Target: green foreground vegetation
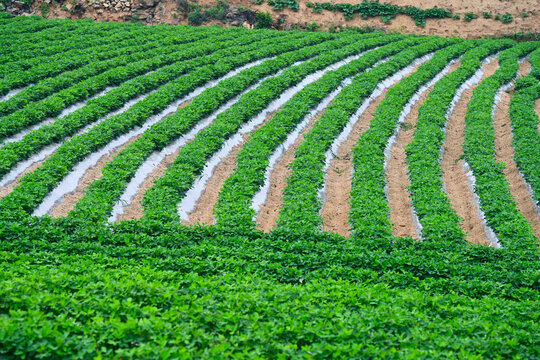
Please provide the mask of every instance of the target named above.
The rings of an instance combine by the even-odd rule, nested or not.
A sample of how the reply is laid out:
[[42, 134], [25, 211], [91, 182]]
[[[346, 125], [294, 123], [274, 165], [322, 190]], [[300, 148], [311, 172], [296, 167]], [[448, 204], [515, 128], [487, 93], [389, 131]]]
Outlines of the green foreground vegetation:
[[[161, 359], [218, 358], [263, 359], [485, 358], [540, 359], [540, 247], [532, 228], [513, 202], [501, 163], [495, 161], [492, 109], [498, 89], [516, 78], [520, 59], [529, 58], [531, 74], [516, 81], [510, 109], [518, 167], [532, 188], [534, 202], [538, 205], [540, 141], [533, 104], [540, 96], [540, 42], [483, 39], [475, 40], [347, 31], [340, 33], [258, 30], [230, 28], [101, 23], [0, 15], [0, 180], [40, 152], [55, 146], [37, 169], [22, 176], [13, 190], [0, 199], [0, 359]], [[475, 89], [466, 116], [465, 156], [475, 175], [480, 205], [502, 248], [469, 244], [443, 187], [439, 160], [447, 111], [457, 89], [479, 70], [486, 57], [498, 55], [499, 68]], [[324, 185], [325, 155], [365, 99], [369, 98], [379, 83], [423, 57], [427, 60], [387, 93], [374, 114], [370, 126], [354, 147], [349, 238], [322, 231], [320, 188]], [[206, 226], [183, 226], [177, 207], [211, 158], [224, 143], [286, 91], [322, 70], [323, 74], [297, 91], [270, 119], [253, 131], [238, 155], [235, 171], [225, 182], [214, 209], [217, 224]], [[385, 148], [408, 101], [438, 74], [442, 74], [420, 109], [414, 139], [407, 151], [412, 202], [422, 226], [421, 241], [393, 236], [385, 190]], [[275, 230], [266, 234], [256, 229], [251, 201], [264, 182], [271, 156], [312, 109], [340, 86], [339, 92], [296, 151]], [[82, 160], [167, 110], [169, 105], [215, 80], [172, 115], [158, 119], [103, 167], [103, 177], [91, 183], [67, 217], [33, 216], [36, 209]], [[109, 223], [108, 219], [126, 188], [144, 163], [231, 101], [230, 105], [182, 147], [174, 161], [143, 195], [143, 219]], [[452, 60], [459, 60], [459, 68], [448, 74], [442, 73]], [[68, 113], [62, 112], [81, 101], [83, 105]], [[123, 106], [144, 95], [146, 96], [120, 112]]]

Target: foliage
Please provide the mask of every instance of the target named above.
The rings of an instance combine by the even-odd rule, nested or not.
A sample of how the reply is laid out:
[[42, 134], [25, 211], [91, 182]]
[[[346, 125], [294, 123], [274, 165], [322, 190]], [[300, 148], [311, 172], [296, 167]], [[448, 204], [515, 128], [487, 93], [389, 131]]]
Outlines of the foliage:
[[513, 21], [513, 16], [509, 13], [505, 13], [505, 14], [501, 16], [500, 21], [504, 23], [509, 23]]
[[[21, 177], [11, 193], [0, 198], [0, 358], [367, 358], [539, 358], [540, 265], [538, 243], [508, 194], [500, 164], [494, 161], [491, 122], [493, 99], [500, 86], [515, 79], [518, 59], [530, 54], [531, 76], [517, 80], [510, 113], [518, 166], [534, 189], [538, 188], [537, 118], [531, 105], [539, 95], [540, 60], [539, 42], [516, 44], [509, 40], [463, 40], [372, 32], [352, 27], [339, 34], [230, 28], [101, 23], [0, 15], [0, 176], [6, 174], [34, 155], [53, 147], [54, 151], [36, 170]], [[477, 177], [478, 191], [488, 222], [497, 232], [504, 248], [496, 249], [466, 243], [441, 200], [435, 162], [444, 133], [441, 128], [448, 103], [457, 89], [479, 66], [484, 57], [502, 50], [499, 70], [477, 87], [467, 113], [465, 155]], [[380, 83], [421, 56], [434, 52], [432, 59], [392, 89], [376, 111], [370, 128], [354, 151], [353, 234], [350, 238], [320, 231], [318, 192], [324, 175], [322, 168], [326, 151], [365, 98]], [[383, 150], [406, 101], [458, 56], [462, 66], [439, 81], [420, 110], [415, 146], [408, 149], [413, 200], [424, 227], [424, 242], [392, 236], [387, 221], [388, 205], [384, 197]], [[215, 226], [183, 226], [176, 207], [213, 155], [252, 118], [262, 113], [270, 103], [300, 83], [297, 93], [248, 138], [238, 155], [234, 174], [226, 180], [215, 209], [218, 221]], [[298, 148], [278, 229], [266, 235], [255, 229], [251, 200], [265, 178], [269, 158], [312, 109], [337, 88], [343, 87]], [[152, 120], [158, 121], [116, 155], [103, 169], [103, 178], [92, 183], [71, 213], [65, 218], [33, 217], [32, 212], [77, 164], [122, 135]], [[107, 223], [107, 217], [132, 177], [151, 155], [192, 130], [211, 114], [216, 118], [180, 149], [178, 156], [143, 199], [145, 215], [142, 220]], [[185, 96], [193, 99], [171, 116], [152, 118]], [[380, 4], [376, 7], [391, 19], [393, 8]], [[315, 73], [318, 79], [305, 87], [304, 79]], [[73, 112], [65, 110], [76, 104], [84, 105]], [[199, 8], [203, 15], [211, 8]]]
[[285, 8], [289, 8], [295, 11], [299, 11], [299, 5], [297, 1], [298, 0], [268, 0], [268, 5], [273, 6], [273, 10], [281, 10]]
[[472, 21], [474, 19], [478, 18], [478, 16], [472, 12], [466, 12], [464, 16], [464, 20], [468, 22]]
[[360, 15], [362, 19], [381, 16], [383, 22], [388, 23], [399, 14], [404, 14], [413, 18], [417, 26], [425, 26], [426, 19], [431, 18], [445, 18], [451, 16], [451, 11], [440, 8], [433, 8], [424, 10], [413, 6], [403, 7], [386, 3], [382, 3], [378, 1], [371, 1], [363, 0], [360, 4], [354, 4], [340, 3], [336, 4], [328, 2], [320, 3], [315, 3], [309, 2], [307, 5], [308, 8], [312, 8], [314, 12], [320, 13], [323, 10], [334, 11], [338, 11], [343, 13], [346, 19], [353, 19], [355, 14]]
[[257, 21], [256, 28], [258, 29], [267, 28], [271, 28], [273, 23], [272, 15], [268, 12], [257, 12], [256, 17]]

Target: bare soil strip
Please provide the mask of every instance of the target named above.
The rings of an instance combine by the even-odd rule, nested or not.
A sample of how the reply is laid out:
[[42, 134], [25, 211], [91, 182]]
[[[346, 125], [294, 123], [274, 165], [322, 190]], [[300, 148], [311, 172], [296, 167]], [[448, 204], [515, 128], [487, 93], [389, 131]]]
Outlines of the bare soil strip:
[[518, 208], [532, 226], [537, 236], [540, 240], [540, 216], [537, 214], [535, 205], [527, 188], [526, 183], [520, 174], [514, 159], [513, 137], [511, 125], [509, 117], [509, 107], [511, 96], [506, 92], [502, 92], [501, 96], [501, 100], [498, 104], [493, 123], [495, 130], [495, 153], [497, 160], [506, 163], [504, 173], [509, 183], [511, 195], [517, 203]]
[[519, 77], [524, 77], [529, 75], [531, 68], [531, 64], [529, 60], [525, 60], [519, 64], [519, 73], [521, 76]]
[[225, 182], [232, 174], [237, 166], [236, 161], [237, 157], [243, 146], [249, 139], [251, 134], [268, 122], [280, 109], [269, 113], [265, 118], [262, 124], [258, 125], [248, 134], [242, 134], [242, 142], [234, 146], [229, 154], [223, 158], [219, 164], [214, 170], [201, 196], [197, 202], [195, 210], [189, 216], [189, 222], [185, 221], [183, 223], [187, 225], [194, 224], [214, 224], [215, 218], [213, 211], [218, 199], [219, 194]]
[[61, 202], [56, 205], [51, 209], [50, 213], [53, 218], [65, 217], [73, 209], [77, 202], [83, 198], [85, 194], [85, 189], [93, 182], [103, 177], [102, 171], [105, 166], [110, 162], [123, 150], [130, 144], [137, 140], [141, 135], [132, 138], [126, 143], [108, 154], [101, 157], [97, 164], [88, 169], [80, 180], [74, 193], [66, 194]]
[[38, 168], [42, 166], [42, 165], [46, 159], [44, 159], [44, 160], [36, 162], [29, 167], [24, 170], [15, 180], [7, 185], [6, 186], [0, 187], [0, 199], [10, 194], [14, 189], [15, 188], [20, 185], [20, 182], [23, 177], [30, 173], [34, 171]]
[[293, 145], [286, 150], [280, 160], [275, 164], [270, 176], [270, 188], [265, 203], [260, 208], [256, 221], [257, 229], [267, 233], [272, 231], [276, 224], [282, 204], [283, 192], [287, 185], [287, 180], [293, 171], [290, 166], [295, 159], [295, 153], [299, 146], [304, 140], [304, 136], [313, 129], [315, 124], [325, 111], [325, 109], [311, 118], [308, 125], [296, 140]]
[[406, 160], [405, 148], [412, 140], [416, 127], [419, 107], [424, 103], [433, 88], [432, 86], [423, 94], [413, 107], [405, 119], [401, 129], [396, 139], [396, 142], [393, 148], [391, 158], [387, 160], [387, 165], [386, 174], [388, 190], [388, 198], [390, 210], [390, 217], [393, 235], [400, 237], [411, 237], [418, 240], [417, 234], [412, 213], [411, 202], [411, 198], [408, 189], [410, 182], [408, 176], [408, 166]]
[[[124, 212], [118, 216], [117, 222], [125, 220], [137, 220], [143, 218], [143, 211], [142, 200], [147, 190], [154, 185], [155, 181], [164, 175], [165, 172], [174, 161], [180, 151], [180, 148], [172, 154], [165, 157], [154, 169], [150, 175], [146, 178], [129, 205], [124, 208]], [[176, 109], [179, 110], [193, 102], [191, 101], [186, 101]], [[166, 118], [174, 114], [173, 112], [164, 117]]]
[[189, 215], [190, 221], [184, 221], [185, 225], [194, 224], [214, 224], [215, 218], [213, 211], [217, 201], [220, 192], [226, 180], [234, 171], [236, 167], [236, 159], [243, 146], [248, 139], [248, 135], [244, 135], [242, 143], [235, 146], [232, 150], [226, 157], [222, 158], [220, 164], [217, 166], [208, 182], [206, 187], [199, 200], [194, 211]]
[[376, 109], [388, 92], [389, 87], [369, 105], [359, 118], [346, 141], [341, 145], [336, 156], [332, 161], [328, 170], [326, 183], [327, 187], [326, 200], [322, 208], [321, 215], [323, 219], [323, 231], [337, 233], [346, 237], [350, 237], [350, 227], [348, 223], [349, 218], [350, 206], [349, 202], [350, 198], [353, 166], [352, 164], [353, 156], [352, 151], [362, 134], [369, 129], [369, 125]]
[[[467, 110], [467, 105], [471, 99], [473, 90], [477, 85], [464, 91], [462, 96], [448, 120], [446, 137], [444, 145], [445, 150], [442, 158], [441, 166], [443, 173], [443, 179], [450, 202], [457, 215], [463, 219], [461, 224], [462, 228], [466, 233], [466, 237], [468, 241], [476, 244], [489, 245], [490, 242], [486, 235], [483, 224], [478, 216], [478, 210], [474, 202], [473, 195], [469, 188], [467, 177], [463, 169], [463, 162], [462, 157], [464, 154], [463, 149], [465, 125], [465, 117]], [[495, 73], [498, 67], [498, 61], [493, 60], [488, 64], [483, 66], [484, 73], [482, 80]]]

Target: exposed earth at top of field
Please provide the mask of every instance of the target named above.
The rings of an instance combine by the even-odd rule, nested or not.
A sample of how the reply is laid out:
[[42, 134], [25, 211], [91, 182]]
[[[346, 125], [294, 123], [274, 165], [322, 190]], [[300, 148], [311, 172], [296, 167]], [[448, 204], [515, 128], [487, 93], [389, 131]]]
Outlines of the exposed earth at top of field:
[[[451, 16], [444, 18], [427, 19], [424, 26], [418, 26], [414, 19], [404, 14], [399, 14], [388, 21], [378, 16], [365, 19], [357, 14], [348, 18], [342, 11], [316, 10], [318, 1], [308, 0], [267, 0], [196, 0], [36, 0], [29, 6], [30, 0], [3, 0], [0, 4], [5, 3], [9, 12], [16, 14], [32, 14], [43, 15], [49, 18], [92, 18], [98, 21], [133, 21], [151, 24], [195, 24], [253, 27], [257, 23], [256, 12], [267, 12], [271, 15], [273, 28], [284, 29], [299, 28], [337, 31], [345, 26], [364, 27], [368, 26], [391, 32], [413, 33], [426, 35], [453, 36], [468, 38], [476, 38], [486, 36], [501, 36], [511, 34], [536, 34], [540, 29], [540, 3], [535, 0], [482, 0], [478, 1], [460, 0], [445, 1], [433, 0], [420, 1], [416, 0], [385, 0], [380, 3], [424, 9], [443, 8], [451, 11]], [[340, 0], [330, 2], [334, 4], [360, 4], [360, 0]], [[195, 12], [199, 6], [201, 12]]]

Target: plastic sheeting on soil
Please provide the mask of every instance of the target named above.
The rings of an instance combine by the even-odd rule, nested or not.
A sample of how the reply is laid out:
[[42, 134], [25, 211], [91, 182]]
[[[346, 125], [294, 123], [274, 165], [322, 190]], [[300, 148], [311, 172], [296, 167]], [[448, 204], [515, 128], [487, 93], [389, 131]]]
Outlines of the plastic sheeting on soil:
[[[280, 75], [286, 69], [282, 69], [276, 73], [264, 78], [248, 88], [243, 92], [227, 102], [218, 109], [210, 116], [202, 120], [187, 133], [177, 139], [160, 151], [154, 153], [143, 163], [129, 183], [121, 197], [114, 207], [111, 215], [108, 220], [111, 222], [117, 221], [118, 217], [124, 213], [126, 207], [130, 205], [146, 179], [153, 171], [155, 167], [159, 164], [168, 156], [176, 152], [181, 147], [191, 140], [202, 130], [211, 124], [217, 117], [220, 114], [227, 110], [237, 102], [242, 95], [257, 88], [266, 79]], [[295, 66], [304, 62], [304, 60], [291, 65], [291, 67]]]
[[33, 125], [10, 137], [6, 139], [0, 144], [0, 148], [4, 146], [8, 143], [15, 142], [21, 140], [25, 136], [31, 132], [44, 126], [52, 123], [56, 120], [60, 118], [68, 115], [80, 109], [86, 105], [90, 101], [104, 95], [111, 90], [117, 87], [107, 87], [107, 88], [88, 99], [76, 103], [66, 108], [57, 116], [48, 118], [41, 122]]
[[276, 111], [280, 108], [307, 85], [316, 81], [322, 77], [326, 72], [337, 69], [363, 56], [368, 51], [355, 55], [351, 56], [314, 73], [309, 75], [298, 84], [288, 89], [281, 94], [279, 98], [273, 101], [260, 113], [242, 126], [238, 132], [226, 141], [222, 147], [206, 164], [202, 174], [196, 181], [194, 185], [179, 204], [178, 209], [178, 213], [183, 220], [189, 221], [189, 214], [195, 210], [196, 205], [216, 167], [218, 166], [222, 158], [226, 157], [232, 150], [236, 146], [242, 143], [243, 139], [241, 135], [249, 133], [262, 124], [263, 124], [268, 115]]
[[[487, 225], [484, 212], [481, 208], [479, 198], [474, 189], [476, 180], [468, 164], [464, 158], [462, 165], [466, 176], [469, 188], [473, 196], [473, 202], [477, 209], [478, 217], [481, 221], [486, 235], [493, 247], [499, 248], [501, 247], [498, 239], [492, 228]], [[469, 79], [459, 87], [446, 113], [446, 123], [444, 127], [444, 134], [446, 138], [447, 125], [448, 120], [452, 114], [458, 102], [460, 101], [464, 91], [471, 88], [480, 82], [484, 75], [483, 67], [498, 57], [498, 54], [487, 58], [482, 62], [483, 66], [479, 68]], [[441, 162], [444, 154], [444, 143], [439, 152], [439, 163]], [[446, 192], [446, 187], [443, 181], [443, 191]]]
[[49, 193], [38, 207], [33, 212], [33, 216], [41, 216], [50, 212], [54, 206], [62, 202], [66, 194], [75, 192], [80, 181], [88, 169], [96, 165], [101, 157], [109, 154], [117, 148], [127, 143], [131, 139], [142, 134], [149, 128], [160, 121], [174, 111], [183, 103], [190, 100], [207, 89], [214, 86], [221, 81], [235, 75], [242, 70], [259, 64], [268, 59], [263, 59], [238, 68], [230, 72], [221, 78], [210, 82], [196, 89], [185, 97], [174, 102], [159, 114], [151, 116], [142, 127], [138, 127], [120, 136], [98, 151], [91, 154], [82, 161], [78, 163], [68, 175]]

